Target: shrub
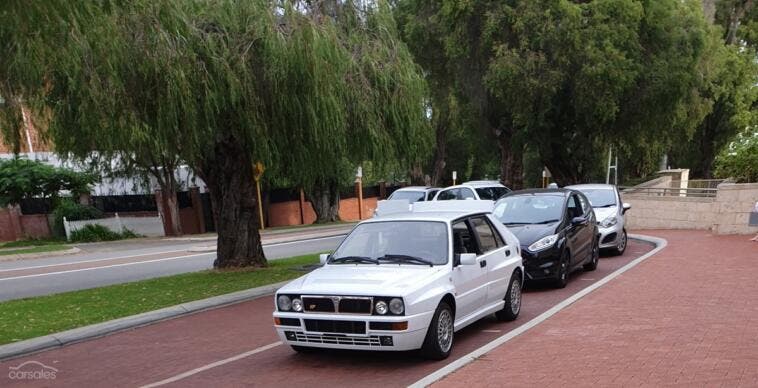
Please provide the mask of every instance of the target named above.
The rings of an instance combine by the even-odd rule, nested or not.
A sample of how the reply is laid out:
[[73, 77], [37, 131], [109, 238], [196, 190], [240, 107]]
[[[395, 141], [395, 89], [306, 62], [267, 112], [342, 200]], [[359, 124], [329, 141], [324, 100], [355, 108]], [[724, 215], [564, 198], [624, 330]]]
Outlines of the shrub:
[[139, 237], [136, 233], [126, 228], [120, 233], [112, 231], [106, 227], [96, 224], [88, 224], [81, 228], [71, 233], [70, 240], [76, 242], [88, 242], [109, 241]]
[[63, 231], [63, 218], [65, 217], [68, 221], [72, 221], [96, 219], [103, 218], [103, 213], [98, 209], [91, 206], [79, 204], [69, 199], [65, 199], [60, 201], [53, 212], [55, 227], [57, 231]]
[[715, 165], [715, 172], [717, 176], [724, 178], [733, 178], [738, 182], [758, 182], [758, 128], [752, 128], [738, 134], [734, 141], [727, 145], [716, 158]]

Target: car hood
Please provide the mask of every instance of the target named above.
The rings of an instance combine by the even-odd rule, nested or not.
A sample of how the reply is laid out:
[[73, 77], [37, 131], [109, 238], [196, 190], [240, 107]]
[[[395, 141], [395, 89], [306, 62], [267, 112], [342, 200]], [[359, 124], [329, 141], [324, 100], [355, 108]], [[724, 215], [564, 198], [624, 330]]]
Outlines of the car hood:
[[528, 225], [517, 225], [507, 226], [510, 231], [517, 237], [522, 246], [528, 246], [542, 238], [549, 235], [555, 234], [556, 228], [559, 222], [548, 224]]
[[593, 208], [597, 221], [599, 222], [609, 217], [617, 214], [618, 210], [616, 206], [612, 206], [614, 207], [594, 208]]
[[434, 266], [385, 264], [373, 265], [336, 264], [322, 267], [288, 284], [278, 291], [303, 294], [355, 295], [404, 296], [425, 285], [437, 275], [441, 275], [446, 266], [442, 265]]

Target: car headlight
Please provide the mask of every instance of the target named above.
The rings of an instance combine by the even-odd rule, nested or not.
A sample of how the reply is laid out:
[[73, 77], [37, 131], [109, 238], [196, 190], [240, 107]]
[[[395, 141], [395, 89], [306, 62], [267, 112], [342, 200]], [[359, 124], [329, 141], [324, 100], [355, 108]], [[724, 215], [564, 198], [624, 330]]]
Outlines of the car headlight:
[[388, 306], [386, 302], [384, 301], [380, 301], [375, 304], [375, 309], [376, 313], [380, 315], [384, 315], [386, 314], [388, 310]]
[[538, 251], [546, 249], [553, 246], [557, 242], [558, 238], [558, 233], [553, 235], [547, 236], [530, 245], [528, 248], [531, 251]]
[[404, 304], [402, 300], [398, 298], [394, 298], [390, 300], [389, 307], [391, 313], [396, 315], [400, 315], [404, 313]]
[[292, 304], [291, 302], [292, 308], [292, 310], [296, 312], [301, 312], [303, 311], [303, 307], [302, 300], [298, 298], [294, 298], [296, 299], [292, 299]]
[[292, 308], [292, 301], [290, 297], [286, 295], [279, 295], [277, 299], [277, 306], [280, 311], [290, 311]]
[[612, 216], [603, 220], [600, 224], [602, 227], [607, 228], [616, 225], [618, 221], [618, 219], [616, 216]]

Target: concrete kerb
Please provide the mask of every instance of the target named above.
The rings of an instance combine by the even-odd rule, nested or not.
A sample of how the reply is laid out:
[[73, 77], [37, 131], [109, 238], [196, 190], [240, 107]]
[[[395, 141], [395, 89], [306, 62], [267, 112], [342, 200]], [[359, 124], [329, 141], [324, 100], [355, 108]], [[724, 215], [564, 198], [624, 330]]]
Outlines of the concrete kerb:
[[[65, 255], [75, 254], [81, 252], [81, 249], [76, 247], [72, 247], [65, 250], [49, 251], [45, 252], [13, 254], [9, 255], [0, 256], [0, 262], [4, 262], [22, 260], [35, 259], [42, 258]], [[14, 248], [14, 250], [17, 249], [34, 248], [32, 247], [25, 247], [21, 248]]]
[[592, 285], [585, 288], [554, 306], [550, 309], [515, 329], [499, 337], [477, 349], [461, 357], [412, 384], [408, 387], [415, 388], [426, 387], [436, 382], [488, 353], [501, 345], [534, 327], [574, 303], [588, 294], [604, 285], [652, 256], [656, 254], [667, 246], [667, 240], [646, 235], [628, 234], [629, 238], [651, 243], [656, 246], [653, 250], [635, 259]]
[[274, 293], [279, 288], [289, 281], [278, 283], [195, 301], [185, 303], [157, 310], [78, 328], [18, 342], [0, 346], [0, 360], [6, 360], [20, 357], [70, 344], [100, 337], [118, 332], [127, 330], [186, 315], [246, 301]]

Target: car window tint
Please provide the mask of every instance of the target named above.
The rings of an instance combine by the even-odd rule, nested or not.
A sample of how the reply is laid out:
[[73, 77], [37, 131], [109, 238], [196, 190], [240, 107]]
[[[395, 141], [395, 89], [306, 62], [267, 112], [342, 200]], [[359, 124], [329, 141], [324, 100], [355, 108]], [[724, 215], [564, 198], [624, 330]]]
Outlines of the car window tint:
[[576, 198], [576, 195], [572, 195], [569, 197], [568, 204], [568, 214], [569, 218], [572, 218], [581, 216], [582, 212], [579, 204]]
[[458, 189], [452, 189], [448, 190], [442, 190], [437, 198], [437, 200], [453, 200], [457, 199], [457, 193]]
[[488, 222], [483, 218], [481, 217], [471, 218], [472, 227], [473, 226], [479, 238], [481, 253], [485, 253], [495, 249], [499, 246], [498, 245], [495, 239], [493, 231]]
[[578, 198], [581, 205], [583, 215], [587, 215], [589, 213], [590, 207], [587, 200], [586, 199], [583, 195], [577, 195]]
[[397, 190], [387, 199], [392, 200], [407, 200], [411, 203], [424, 200], [424, 191], [403, 191]]
[[453, 250], [454, 254], [473, 253], [477, 253], [476, 246], [469, 229], [468, 225], [463, 220], [452, 224], [453, 234]]
[[497, 229], [492, 223], [489, 219], [485, 219], [490, 226], [493, 232], [494, 237], [498, 247], [504, 246], [506, 245], [500, 233]]
[[484, 187], [475, 189], [481, 200], [496, 200], [508, 193], [507, 189], [503, 187]]
[[471, 189], [465, 188], [461, 188], [463, 189], [459, 189], [459, 199], [475, 199], [476, 197]]
[[433, 199], [436, 194], [439, 190], [430, 190], [427, 195], [427, 199], [428, 201]]

